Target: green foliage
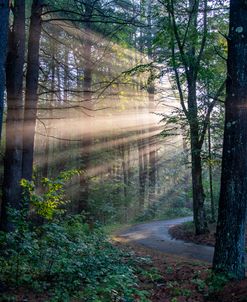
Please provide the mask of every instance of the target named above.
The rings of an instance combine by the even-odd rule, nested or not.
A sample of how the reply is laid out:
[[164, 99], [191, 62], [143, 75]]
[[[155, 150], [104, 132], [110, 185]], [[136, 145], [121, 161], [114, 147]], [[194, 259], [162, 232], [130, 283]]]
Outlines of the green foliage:
[[160, 200], [152, 204], [148, 205], [142, 214], [137, 217], [136, 220], [138, 222], [147, 221], [157, 219], [169, 219], [188, 216], [192, 215], [192, 210], [185, 205], [186, 199], [182, 193], [181, 195], [179, 191], [177, 196], [172, 195], [172, 196], [167, 197], [165, 201], [165, 196], [161, 198], [160, 199]]
[[226, 276], [225, 274], [217, 274], [213, 272], [211, 274], [206, 281], [209, 290], [209, 294], [214, 294], [212, 293], [218, 292], [229, 282], [230, 276]]
[[195, 278], [194, 280], [193, 278], [191, 282], [197, 286], [199, 292], [203, 292], [205, 290], [206, 286], [206, 282], [203, 280], [199, 278]]
[[182, 225], [185, 232], [190, 232], [194, 233], [195, 231], [194, 222], [192, 221], [187, 221], [189, 222], [184, 222]]
[[[24, 202], [30, 201], [34, 211], [48, 222], [37, 227], [31, 224], [27, 214], [28, 208], [24, 206], [20, 211], [9, 209], [15, 226], [14, 232], [0, 232], [0, 284], [4, 284], [11, 289], [12, 295], [20, 288], [24, 288], [41, 296], [48, 296], [47, 301], [69, 301], [76, 297], [83, 301], [91, 302], [126, 301], [148, 301], [146, 292], [139, 289], [137, 275], [139, 263], [143, 260], [136, 259], [116, 248], [108, 241], [101, 228], [96, 225], [93, 227], [86, 223], [86, 218], [82, 215], [67, 216], [55, 215], [66, 212], [59, 207], [66, 204], [64, 186], [66, 181], [70, 180], [73, 176], [80, 173], [76, 170], [63, 172], [55, 179], [43, 179], [42, 183], [45, 189], [41, 195], [37, 194], [34, 183], [22, 180], [22, 186], [24, 190]], [[5, 296], [7, 301], [12, 299], [8, 292]]]
[[[177, 296], [182, 296], [189, 297], [191, 296], [191, 292], [190, 290], [185, 288], [181, 288], [178, 282], [176, 281], [169, 281], [167, 284], [167, 288], [171, 289], [170, 290], [171, 295], [176, 297]], [[172, 299], [172, 301], [177, 301], [173, 299]]]
[[73, 298], [79, 298], [83, 301], [92, 302], [101, 301], [99, 302], [118, 301], [123, 298], [126, 301], [148, 301], [146, 297], [146, 293], [138, 289], [138, 280], [136, 274], [135, 262], [129, 263], [129, 255], [121, 251], [110, 244], [102, 232], [101, 228], [90, 229], [89, 225], [84, 222], [84, 216], [79, 216], [69, 217], [64, 221], [53, 221], [32, 230], [26, 228], [24, 232], [18, 229], [10, 233], [1, 233], [0, 242], [2, 247], [0, 255], [1, 266], [0, 273], [0, 281], [6, 284], [12, 288], [20, 287], [29, 288], [29, 291], [39, 293], [47, 293], [49, 297], [49, 301], [69, 301]]
[[33, 207], [35, 212], [42, 217], [46, 219], [51, 220], [56, 213], [63, 213], [61, 206], [66, 205], [69, 201], [66, 200], [64, 186], [66, 182], [70, 180], [73, 176], [81, 174], [79, 170], [72, 170], [66, 171], [60, 173], [58, 177], [52, 179], [44, 178], [41, 181], [43, 189], [43, 194], [37, 194], [35, 184], [32, 180], [31, 182], [25, 179], [21, 179], [21, 185], [24, 192], [23, 197], [25, 202], [30, 201], [31, 206]]
[[127, 189], [127, 196], [125, 196], [124, 191], [126, 185], [122, 181], [118, 179], [100, 179], [99, 177], [95, 177], [95, 178], [91, 180], [90, 193], [90, 212], [96, 220], [98, 220], [102, 223], [107, 224], [111, 224], [114, 222], [128, 223], [130, 221], [126, 215], [127, 209], [131, 209], [132, 204], [136, 202], [137, 195], [136, 189], [130, 184]]
[[157, 269], [157, 268], [154, 267], [149, 270], [142, 271], [142, 275], [146, 277], [153, 282], [156, 282], [160, 280], [163, 280], [163, 277], [162, 276]]

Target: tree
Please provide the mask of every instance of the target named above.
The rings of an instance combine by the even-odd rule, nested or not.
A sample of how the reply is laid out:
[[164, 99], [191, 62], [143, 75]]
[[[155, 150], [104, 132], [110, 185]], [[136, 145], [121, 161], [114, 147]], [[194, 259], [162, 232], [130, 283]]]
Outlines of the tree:
[[39, 67], [39, 51], [41, 32], [41, 17], [43, 5], [43, 0], [33, 0], [29, 33], [28, 48], [27, 68], [26, 77], [26, 83], [25, 104], [24, 111], [23, 134], [23, 147], [22, 170], [22, 177], [30, 181], [32, 180], [33, 168], [34, 140], [38, 100], [38, 95], [37, 93], [38, 89]]
[[218, 219], [216, 235], [216, 243], [213, 264], [213, 268], [215, 272], [222, 272], [231, 277], [238, 279], [245, 279], [245, 231], [247, 200], [247, 111], [247, 29], [247, 8], [246, 1], [240, 0], [230, 0], [230, 18], [228, 42], [227, 77], [225, 107], [225, 120], [223, 150], [221, 184]]
[[8, 230], [13, 229], [8, 210], [10, 208], [19, 209], [21, 205], [21, 190], [20, 181], [22, 177], [22, 152], [23, 138], [22, 134], [23, 118], [23, 73], [25, 49], [25, 0], [17, 0], [14, 2], [13, 11], [14, 17], [12, 30], [10, 31], [9, 42], [9, 50], [7, 58], [6, 76], [7, 94], [7, 102], [6, 139], [6, 145], [4, 163], [3, 197], [1, 216], [1, 229]]
[[[164, 59], [172, 76], [173, 86], [177, 91], [178, 98], [180, 101], [181, 108], [174, 111], [175, 115], [164, 115], [164, 120], [168, 123], [180, 123], [184, 129], [188, 129], [188, 133], [190, 138], [191, 164], [194, 221], [196, 234], [202, 234], [208, 231], [204, 205], [205, 201], [205, 195], [203, 185], [203, 179], [202, 150], [209, 123], [210, 116], [216, 104], [218, 96], [220, 96], [224, 88], [223, 79], [220, 84], [221, 78], [220, 73], [217, 73], [217, 78], [211, 76], [218, 65], [219, 61], [214, 49], [215, 43], [218, 39], [215, 33], [213, 21], [215, 8], [218, 11], [218, 7], [213, 7], [211, 13], [211, 7], [207, 0], [192, 0], [183, 2], [174, 0], [162, 1], [167, 17], [161, 21], [166, 30], [159, 32], [155, 40], [163, 46], [163, 52], [167, 52], [165, 55], [161, 53], [160, 57]], [[210, 87], [211, 97], [207, 97], [207, 92], [205, 88], [208, 82], [210, 82]], [[216, 57], [212, 64], [208, 57], [208, 53]], [[168, 37], [169, 45], [164, 40], [164, 34]]]
[[[201, 151], [204, 138], [200, 134], [198, 111], [197, 82], [200, 66], [206, 43], [207, 35], [207, 1], [202, 1], [204, 10], [203, 19], [203, 28], [202, 35], [199, 42], [198, 33], [198, 24], [200, 1], [196, 0], [190, 0], [187, 8], [188, 12], [188, 26], [182, 38], [179, 32], [179, 28], [176, 19], [173, 0], [169, 1], [168, 10], [170, 18], [170, 24], [173, 34], [173, 42], [171, 43], [172, 53], [172, 66], [175, 74], [177, 87], [179, 91], [181, 105], [189, 125], [190, 133], [191, 157], [192, 184], [193, 200], [193, 209], [196, 234], [202, 234], [208, 231], [204, 206], [204, 201], [205, 197], [203, 188], [202, 177], [202, 168]], [[187, 89], [187, 108], [185, 104], [185, 99], [178, 67], [176, 60], [176, 51], [174, 41], [177, 45], [180, 58], [185, 73]]]
[[0, 3], [0, 37], [1, 37], [0, 42], [0, 139], [1, 141], [2, 133], [3, 112], [4, 110], [4, 100], [5, 84], [6, 72], [5, 68], [7, 49], [8, 35], [9, 13], [9, 0], [1, 0]]
[[81, 168], [84, 172], [80, 177], [80, 184], [81, 188], [79, 206], [79, 213], [83, 210], [87, 211], [89, 208], [88, 202], [89, 200], [89, 187], [90, 185], [89, 178], [90, 158], [93, 140], [92, 135], [92, 123], [91, 119], [90, 112], [93, 108], [92, 91], [92, 75], [93, 71], [92, 52], [92, 32], [91, 34], [92, 26], [92, 16], [94, 9], [94, 5], [90, 3], [92, 2], [87, 0], [85, 3], [84, 13], [83, 17], [85, 21], [85, 38], [83, 48], [84, 68], [83, 72], [84, 76], [83, 79], [83, 100], [86, 111], [86, 116], [84, 117], [88, 122], [88, 129], [85, 135], [82, 139], [82, 145]]

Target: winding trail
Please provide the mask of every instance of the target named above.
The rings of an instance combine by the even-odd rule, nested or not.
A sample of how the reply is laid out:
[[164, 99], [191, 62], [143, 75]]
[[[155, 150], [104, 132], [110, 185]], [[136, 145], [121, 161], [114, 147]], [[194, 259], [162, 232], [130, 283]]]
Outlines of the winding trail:
[[141, 245], [146, 247], [173, 255], [177, 255], [188, 258], [193, 259], [204, 261], [212, 263], [214, 248], [209, 246], [201, 245], [192, 243], [188, 243], [181, 240], [172, 239], [168, 232], [169, 228], [175, 225], [183, 223], [183, 222], [192, 221], [192, 217], [187, 217], [169, 220], [158, 221], [136, 225], [122, 231], [118, 233], [118, 237], [123, 238], [129, 242]]

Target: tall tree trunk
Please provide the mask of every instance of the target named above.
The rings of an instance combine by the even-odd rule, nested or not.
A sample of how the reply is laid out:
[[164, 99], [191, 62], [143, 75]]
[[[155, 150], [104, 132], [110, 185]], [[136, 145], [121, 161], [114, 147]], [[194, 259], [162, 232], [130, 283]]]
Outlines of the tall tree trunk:
[[123, 184], [124, 198], [127, 199], [128, 187], [128, 167], [126, 159], [126, 147], [124, 143], [121, 145], [120, 146], [120, 152], [122, 160], [122, 166], [123, 180]]
[[247, 8], [246, 1], [240, 0], [230, 0], [230, 19], [228, 45], [227, 76], [225, 108], [225, 122], [223, 147], [222, 170], [218, 219], [216, 235], [216, 243], [213, 264], [214, 271], [224, 273], [231, 277], [238, 279], [245, 279], [245, 235], [247, 196], [247, 111], [247, 34]]
[[193, 202], [193, 213], [194, 217], [195, 231], [197, 235], [206, 233], [208, 230], [205, 212], [204, 205], [205, 196], [204, 193], [202, 179], [202, 174], [201, 151], [201, 147], [199, 141], [200, 141], [197, 109], [196, 92], [196, 82], [193, 80], [191, 80], [188, 85], [188, 107], [190, 118], [189, 122], [190, 126], [190, 132], [191, 154], [191, 158], [192, 180]]
[[4, 96], [5, 88], [6, 72], [5, 63], [6, 65], [6, 60], [8, 36], [9, 13], [9, 0], [0, 0], [0, 35], [1, 39], [0, 40], [0, 140], [1, 142], [2, 134], [3, 113], [4, 109]]
[[190, 177], [191, 177], [187, 170], [187, 166], [189, 162], [189, 147], [187, 144], [186, 137], [186, 133], [185, 129], [181, 129], [183, 133], [183, 153], [185, 164], [185, 170], [183, 179], [184, 185], [185, 199], [185, 203], [186, 207], [190, 207], [191, 206], [190, 202], [189, 191], [190, 181]]
[[[52, 51], [51, 58], [51, 91], [50, 98], [46, 101], [48, 101], [46, 106], [48, 109], [48, 113], [46, 125], [46, 133], [44, 151], [44, 162], [42, 174], [43, 177], [49, 177], [49, 173], [50, 159], [49, 161], [50, 155], [50, 137], [52, 133], [53, 119], [53, 110], [56, 98], [55, 95], [55, 89], [56, 85], [55, 80], [55, 52], [56, 52], [54, 40], [52, 38], [51, 43], [52, 43], [51, 48], [51, 53]], [[58, 88], [60, 92], [60, 86], [58, 83]]]
[[64, 93], [64, 97], [63, 99], [66, 104], [68, 100], [69, 78], [68, 76], [69, 72], [69, 52], [66, 46], [65, 45], [64, 56], [64, 68], [63, 73], [64, 71], [63, 83]]
[[[150, 135], [149, 136], [148, 140], [149, 140], [149, 176], [149, 203], [153, 203], [155, 198], [156, 175], [156, 137], [152, 135], [151, 134], [153, 130], [152, 125], [150, 125], [149, 130]], [[147, 21], [148, 25], [147, 44], [148, 56], [149, 60], [153, 60], [153, 56], [152, 41], [153, 40], [152, 33], [152, 4], [151, 0], [148, 0], [147, 6]], [[147, 89], [149, 102], [149, 115], [153, 114], [154, 104], [155, 88], [154, 77], [154, 73], [151, 69], [148, 81], [148, 85]], [[151, 121], [151, 117], [150, 115], [150, 119]]]
[[[143, 211], [145, 206], [145, 198], [146, 186], [146, 182], [148, 174], [148, 160], [146, 152], [146, 143], [145, 139], [140, 139], [138, 142], [138, 148], [139, 168], [139, 207], [140, 211]], [[140, 132], [141, 134], [144, 133], [142, 129]]]
[[23, 179], [32, 180], [33, 164], [34, 145], [35, 131], [37, 110], [38, 100], [38, 96], [37, 92], [38, 88], [39, 68], [39, 51], [41, 31], [41, 16], [42, 12], [43, 0], [33, 0], [30, 27], [29, 33], [27, 65], [26, 82], [25, 106], [24, 111], [24, 121], [23, 144], [22, 175]]
[[212, 156], [211, 131], [210, 121], [209, 120], [208, 129], [208, 148], [209, 166], [209, 178], [210, 194], [211, 212], [211, 222], [215, 222], [215, 206], [214, 202], [213, 185], [213, 181], [212, 164]]
[[83, 105], [87, 110], [85, 118], [88, 121], [87, 126], [89, 130], [85, 134], [85, 135], [82, 139], [82, 146], [81, 165], [80, 165], [83, 172], [80, 178], [80, 185], [81, 189], [80, 194], [79, 208], [78, 209], [80, 213], [83, 210], [87, 211], [89, 208], [88, 202], [89, 198], [89, 185], [90, 185], [88, 172], [90, 167], [90, 156], [92, 145], [92, 134], [91, 130], [92, 124], [92, 117], [88, 116], [91, 112], [89, 111], [93, 108], [92, 101], [92, 64], [91, 60], [92, 60], [91, 54], [92, 50], [91, 20], [92, 14], [92, 5], [90, 1], [86, 1], [85, 6], [85, 15], [84, 17], [86, 26], [85, 27], [85, 36], [83, 53], [84, 59], [84, 72], [83, 91], [84, 101]]
[[[156, 177], [156, 136], [152, 135], [153, 128], [150, 124], [149, 131], [149, 136], [148, 140], [149, 146], [148, 144], [149, 154], [149, 167], [148, 171], [149, 177], [149, 203], [153, 203], [155, 201], [155, 197]], [[153, 81], [149, 85], [148, 89], [149, 101], [149, 114], [152, 114], [152, 111], [154, 103], [154, 95], [155, 89]]]
[[14, 229], [8, 209], [8, 208], [21, 209], [21, 198], [22, 200], [20, 181], [22, 177], [22, 167], [23, 119], [23, 72], [25, 49], [25, 0], [16, 0], [13, 8], [14, 16], [13, 27], [9, 39], [9, 51], [7, 59], [6, 73], [7, 95], [7, 104], [6, 137], [6, 146], [4, 164], [3, 196], [1, 216], [1, 229], [7, 231]]

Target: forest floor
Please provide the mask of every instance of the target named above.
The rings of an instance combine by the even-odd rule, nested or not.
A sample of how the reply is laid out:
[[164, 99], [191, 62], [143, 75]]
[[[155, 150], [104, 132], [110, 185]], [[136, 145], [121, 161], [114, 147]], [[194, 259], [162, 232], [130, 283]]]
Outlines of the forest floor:
[[209, 233], [201, 235], [195, 235], [193, 223], [183, 223], [181, 224], [175, 225], [169, 229], [169, 233], [171, 237], [178, 240], [182, 240], [186, 242], [192, 242], [198, 244], [206, 245], [210, 246], [214, 246], [215, 242], [215, 240], [216, 224], [210, 224], [209, 227]]
[[225, 284], [225, 280], [221, 279], [217, 279], [212, 276], [210, 264], [205, 262], [167, 254], [150, 248], [144, 247], [135, 243], [130, 243], [120, 237], [114, 237], [115, 243], [118, 247], [129, 251], [131, 250], [137, 257], [150, 257], [151, 262], [141, 268], [146, 271], [146, 277], [140, 276], [141, 287], [150, 293], [150, 300], [153, 302], [247, 302], [247, 280], [239, 282], [232, 282]]
[[[170, 228], [169, 229], [169, 234], [172, 238], [177, 240], [181, 240], [187, 243], [192, 243], [214, 247], [215, 243], [216, 223], [213, 223], [209, 224], [209, 233], [201, 235], [195, 235], [194, 226], [192, 222], [187, 222], [175, 225]], [[247, 231], [246, 233], [246, 247], [247, 245]]]
[[[247, 279], [240, 282], [227, 282], [223, 276], [216, 277], [212, 274], [210, 262], [197, 260], [188, 254], [181, 252], [181, 254], [176, 253], [162, 251], [159, 244], [151, 245], [150, 241], [157, 241], [157, 237], [153, 233], [149, 234], [149, 240], [147, 242], [145, 232], [141, 237], [140, 229], [143, 232], [145, 226], [150, 224], [150, 223], [130, 228], [113, 237], [113, 240], [119, 248], [130, 250], [137, 256], [142, 257], [150, 257], [151, 262], [143, 267], [143, 270], [147, 272], [146, 277], [140, 276], [141, 286], [150, 293], [150, 298], [152, 302], [247, 302]], [[215, 226], [211, 224], [210, 228], [211, 232], [206, 236], [202, 237], [192, 236], [191, 229], [191, 224], [188, 217], [187, 222], [178, 224], [175, 220], [175, 225], [168, 228], [168, 233], [181, 240], [173, 240], [188, 246], [196, 244], [200, 253], [200, 248], [209, 248], [213, 250]], [[134, 233], [137, 229], [140, 233]], [[156, 222], [158, 225], [162, 222]], [[194, 243], [185, 243], [191, 241]], [[155, 230], [157, 234], [157, 228]]]

